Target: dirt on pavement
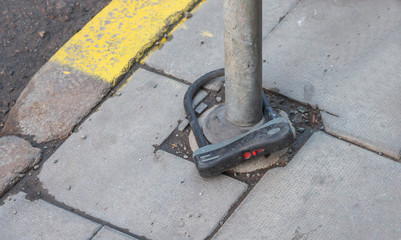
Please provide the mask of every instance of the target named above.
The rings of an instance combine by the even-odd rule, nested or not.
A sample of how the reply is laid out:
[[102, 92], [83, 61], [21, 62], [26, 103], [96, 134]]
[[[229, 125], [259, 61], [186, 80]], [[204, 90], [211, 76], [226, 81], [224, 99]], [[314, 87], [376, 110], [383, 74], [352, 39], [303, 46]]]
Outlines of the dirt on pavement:
[[1, 0], [0, 3], [0, 132], [3, 127], [7, 114], [16, 101], [24, 88], [34, 74], [38, 71], [40, 67], [46, 63], [55, 52], [87, 23], [92, 18], [112, 0]]
[[[259, 181], [268, 170], [277, 167], [282, 167], [286, 166], [300, 149], [313, 134], [315, 132], [324, 130], [319, 108], [314, 110], [312, 107], [290, 99], [282, 95], [269, 91], [264, 91], [269, 102], [274, 109], [286, 112], [296, 131], [296, 140], [289, 148], [286, 154], [281, 157], [278, 165], [271, 166], [252, 172], [246, 172], [240, 173], [229, 170], [223, 173], [224, 174], [253, 186]], [[168, 138], [164, 140], [160, 146], [154, 145], [156, 151], [160, 149], [190, 161], [194, 162], [192, 156], [193, 152], [189, 143], [189, 138], [191, 127], [188, 125], [184, 131], [180, 131], [176, 129], [172, 132]], [[219, 97], [223, 103], [225, 100], [225, 88], [223, 87], [218, 92], [210, 91], [209, 95], [204, 100], [200, 101], [208, 105], [208, 109], [219, 103], [215, 99]]]

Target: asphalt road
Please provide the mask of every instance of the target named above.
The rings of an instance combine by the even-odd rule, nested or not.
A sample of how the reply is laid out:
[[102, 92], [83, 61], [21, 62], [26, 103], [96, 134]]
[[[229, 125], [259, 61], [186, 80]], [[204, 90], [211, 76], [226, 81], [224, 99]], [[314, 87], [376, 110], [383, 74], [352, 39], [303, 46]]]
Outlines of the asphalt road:
[[33, 75], [39, 70], [42, 65], [46, 63], [53, 54], [103, 8], [112, 0], [1, 0], [0, 3], [0, 131], [3, 127], [7, 114]]

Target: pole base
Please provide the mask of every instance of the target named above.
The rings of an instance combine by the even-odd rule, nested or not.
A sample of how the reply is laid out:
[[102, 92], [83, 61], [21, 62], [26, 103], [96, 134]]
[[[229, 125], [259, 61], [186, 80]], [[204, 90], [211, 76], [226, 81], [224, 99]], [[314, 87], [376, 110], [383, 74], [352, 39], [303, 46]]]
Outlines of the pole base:
[[199, 123], [202, 128], [204, 135], [209, 142], [213, 144], [219, 143], [235, 137], [248, 132], [263, 125], [267, 120], [263, 117], [258, 123], [253, 126], [243, 127], [235, 125], [229, 121], [226, 117], [225, 112], [226, 114], [225, 104], [219, 104], [204, 113], [199, 119]]

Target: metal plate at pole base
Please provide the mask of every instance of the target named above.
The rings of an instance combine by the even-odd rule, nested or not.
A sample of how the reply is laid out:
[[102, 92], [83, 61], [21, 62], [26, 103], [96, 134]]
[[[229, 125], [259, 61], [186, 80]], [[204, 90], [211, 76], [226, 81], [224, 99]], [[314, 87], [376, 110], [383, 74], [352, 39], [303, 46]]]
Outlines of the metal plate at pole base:
[[239, 135], [243, 134], [261, 126], [268, 121], [263, 117], [256, 125], [248, 127], [243, 127], [235, 125], [226, 119], [226, 108], [225, 104], [219, 104], [204, 113], [199, 119], [199, 123], [202, 128], [204, 135], [209, 142], [213, 144], [219, 143], [235, 137]]

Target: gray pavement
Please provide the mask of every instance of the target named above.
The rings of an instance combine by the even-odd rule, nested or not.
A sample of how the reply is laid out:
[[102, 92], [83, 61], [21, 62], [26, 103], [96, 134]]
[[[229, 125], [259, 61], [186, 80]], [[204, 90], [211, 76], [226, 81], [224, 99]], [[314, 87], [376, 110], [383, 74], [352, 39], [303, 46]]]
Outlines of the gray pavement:
[[[263, 12], [264, 16], [263, 67], [263, 87], [282, 94], [296, 100], [318, 107], [324, 111], [323, 117], [327, 131], [378, 152], [382, 152], [396, 159], [401, 158], [401, 113], [399, 92], [401, 91], [401, 69], [396, 67], [401, 60], [401, 14], [401, 6], [398, 0], [383, 0], [379, 6], [375, 0], [363, 1], [330, 1], [304, 0], [299, 2], [295, 1], [264, 1]], [[214, 20], [222, 18], [222, 1], [210, 0], [202, 5], [192, 18], [187, 21], [173, 33], [174, 41], [165, 43], [162, 49], [153, 54], [144, 61], [152, 67], [187, 81], [192, 82], [205, 73], [224, 66], [223, 34], [224, 30], [222, 21]], [[278, 20], [282, 15], [286, 17], [278, 24]], [[205, 36], [205, 31], [212, 34]], [[291, 9], [289, 15], [284, 14]]]
[[246, 239], [390, 239], [401, 239], [401, 164], [385, 158], [349, 143], [337, 139], [322, 132], [314, 134], [286, 167], [270, 170], [266, 174], [233, 214], [220, 230], [214, 239], [237, 239], [240, 235]]
[[[211, 71], [224, 67], [224, 46], [223, 35], [224, 31], [223, 22], [223, 1], [219, 0], [209, 0], [204, 3], [194, 12], [193, 17], [181, 24], [177, 28], [172, 34], [174, 40], [164, 44], [163, 48], [155, 52], [145, 59], [145, 63], [154, 68], [162, 70], [166, 73], [189, 82], [193, 82], [201, 76]], [[284, 0], [286, 1], [275, 0], [271, 1], [263, 0], [263, 36], [267, 36], [270, 32], [279, 22], [282, 17], [296, 5], [297, 0]]]
[[70, 212], [57, 207], [41, 200], [31, 202], [25, 199], [25, 193], [18, 193], [18, 194], [5, 201], [4, 205], [0, 207], [0, 238], [6, 240], [43, 240], [66, 239], [90, 239], [102, 226]]
[[[226, 215], [231, 207], [247, 188], [246, 184], [224, 176], [211, 179], [202, 179], [197, 172], [194, 164], [186, 160], [161, 151], [154, 153], [154, 145], [162, 142], [184, 117], [182, 101], [187, 85], [168, 79], [157, 74], [139, 69], [121, 91], [121, 95], [110, 99], [80, 127], [79, 132], [72, 135], [44, 165], [41, 172], [38, 176], [43, 185], [55, 199], [92, 216], [128, 230], [135, 235], [155, 239], [203, 239], [213, 232]], [[81, 139], [82, 134], [87, 139]], [[53, 160], [58, 160], [56, 165]]]
[[130, 236], [113, 229], [106, 226], [105, 227], [101, 227], [103, 228], [91, 239], [94, 240], [135, 240], [137, 239]]
[[[321, 109], [326, 132], [342, 137], [336, 138], [323, 132], [315, 133], [286, 167], [270, 170], [239, 204], [238, 201], [248, 189], [248, 185], [226, 176], [208, 179], [200, 178], [193, 163], [162, 151], [155, 151], [155, 147], [163, 142], [185, 117], [182, 105], [183, 96], [188, 85], [140, 68], [119, 91], [122, 95], [109, 98], [66, 141], [44, 164], [38, 177], [41, 184], [55, 200], [99, 220], [129, 231], [128, 235], [61, 209], [41, 200], [33, 202], [25, 200], [22, 192], [0, 206], [0, 235], [16, 239], [45, 237], [63, 239], [134, 239], [129, 235], [152, 239], [204, 239], [218, 229], [215, 239], [401, 239], [401, 164], [371, 151], [382, 152], [394, 158], [400, 158], [401, 140], [400, 80], [401, 71], [398, 67], [400, 57], [401, 3], [395, 0], [374, 1], [316, 0], [269, 1], [264, 0], [264, 87]], [[205, 73], [223, 67], [224, 60], [223, 43], [222, 5], [220, 0], [208, 0], [198, 6], [192, 17], [176, 27], [171, 40], [144, 60], [146, 65], [191, 83]], [[33, 237], [20, 230], [22, 225], [28, 225]], [[60, 225], [65, 222], [66, 227], [60, 230]], [[345, 142], [344, 138], [356, 143]]]
[[329, 1], [307, 0], [301, 2], [297, 8], [292, 11], [264, 42], [264, 55], [267, 59], [264, 69], [264, 87], [277, 91], [291, 98], [314, 105], [331, 114], [323, 113], [323, 120], [328, 131], [378, 152], [382, 152], [395, 158], [400, 159], [401, 143], [401, 110], [400, 106], [401, 76], [401, 69], [397, 67], [401, 60], [401, 37], [399, 33], [401, 29], [401, 3], [396, 0], [384, 0], [378, 4], [375, 0], [361, 1]]

